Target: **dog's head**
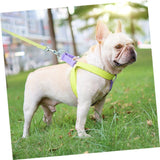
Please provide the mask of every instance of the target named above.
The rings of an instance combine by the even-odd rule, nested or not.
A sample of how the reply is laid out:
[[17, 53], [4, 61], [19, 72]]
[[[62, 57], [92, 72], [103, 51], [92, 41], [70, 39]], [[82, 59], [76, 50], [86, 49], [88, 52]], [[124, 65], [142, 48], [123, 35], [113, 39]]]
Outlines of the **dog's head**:
[[117, 70], [117, 73], [121, 71], [123, 68], [132, 63], [136, 61], [137, 54], [134, 48], [133, 40], [131, 39], [125, 34], [121, 32], [121, 25], [120, 21], [118, 21], [118, 25], [116, 30], [115, 33], [111, 33], [108, 29], [106, 25], [101, 21], [99, 21], [97, 25], [96, 32], [96, 38], [98, 42], [101, 46], [101, 55], [104, 63], [109, 63], [113, 70]]

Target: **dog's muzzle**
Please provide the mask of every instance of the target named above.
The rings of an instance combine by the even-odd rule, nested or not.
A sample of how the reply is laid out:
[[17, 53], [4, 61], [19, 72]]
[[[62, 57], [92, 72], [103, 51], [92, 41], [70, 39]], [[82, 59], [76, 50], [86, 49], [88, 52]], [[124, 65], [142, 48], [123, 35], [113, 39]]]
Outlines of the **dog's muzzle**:
[[[127, 55], [128, 53], [128, 61], [125, 63], [119, 63], [118, 60], [114, 60], [113, 63], [114, 61], [115, 66], [119, 67], [122, 66], [126, 66], [126, 65], [134, 63], [136, 60], [136, 53], [134, 49], [130, 47], [128, 47], [127, 50], [128, 50]], [[121, 58], [121, 57], [123, 53], [121, 53], [119, 58]]]

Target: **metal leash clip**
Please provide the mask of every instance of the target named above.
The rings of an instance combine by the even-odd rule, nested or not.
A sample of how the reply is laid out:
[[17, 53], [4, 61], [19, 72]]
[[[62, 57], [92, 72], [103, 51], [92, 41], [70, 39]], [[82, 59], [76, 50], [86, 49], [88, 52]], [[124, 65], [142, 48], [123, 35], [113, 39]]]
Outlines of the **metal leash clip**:
[[46, 47], [44, 51], [47, 52], [53, 53], [54, 54], [58, 57], [63, 61], [67, 63], [73, 67], [75, 67], [73, 66], [77, 63], [77, 59], [80, 58], [69, 54], [64, 51], [66, 50], [61, 50], [63, 49], [56, 51], [57, 50], [53, 50], [48, 47]]
[[44, 50], [45, 53], [48, 52], [52, 53], [59, 57], [61, 57], [62, 54], [66, 52], [63, 50], [61, 50], [57, 51], [52, 49], [48, 47], [47, 46]]

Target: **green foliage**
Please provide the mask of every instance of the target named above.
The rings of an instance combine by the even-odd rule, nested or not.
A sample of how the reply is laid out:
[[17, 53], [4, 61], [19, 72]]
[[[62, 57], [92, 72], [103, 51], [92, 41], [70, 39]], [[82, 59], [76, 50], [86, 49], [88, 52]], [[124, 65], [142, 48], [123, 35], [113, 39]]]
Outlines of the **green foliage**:
[[[105, 6], [110, 5], [115, 6], [118, 4], [116, 3], [109, 3], [105, 4], [97, 5], [81, 6], [75, 7], [75, 14], [74, 12], [73, 17], [75, 19], [79, 19], [84, 20], [86, 21], [86, 25], [78, 29], [81, 31], [85, 30], [91, 27], [96, 25], [96, 22], [100, 17], [101, 19], [104, 15], [108, 14], [109, 16], [109, 20], [111, 24], [114, 19], [120, 19], [124, 21], [127, 21], [125, 28], [127, 32], [133, 34], [136, 32], [137, 32], [140, 34], [144, 35], [144, 33], [141, 28], [140, 26], [134, 24], [133, 29], [134, 30], [132, 30], [130, 25], [131, 21], [135, 20], [137, 21], [140, 19], [148, 19], [148, 10], [147, 6], [144, 5], [139, 3], [128, 2], [126, 5], [131, 7], [131, 12], [128, 14], [122, 14], [117, 11], [109, 11], [105, 9]], [[91, 24], [89, 24], [87, 23], [90, 18], [94, 19], [95, 21], [95, 23]], [[91, 14], [91, 11], [92, 13], [94, 9], [98, 9], [102, 11], [98, 12], [94, 12], [94, 14]]]
[[[135, 19], [134, 23], [135, 31], [137, 34], [141, 34], [141, 35], [145, 36], [145, 32], [142, 30], [142, 26], [141, 28], [138, 24], [137, 26], [137, 22]], [[130, 24], [126, 24], [125, 27], [126, 34], [127, 32], [128, 34], [131, 33], [131, 29]]]
[[136, 3], [128, 1], [128, 5], [132, 7], [137, 9], [140, 8], [140, 9], [143, 8], [146, 10], [148, 10], [148, 7], [146, 6], [142, 3], [143, 4], [137, 3]]
[[87, 139], [79, 139], [75, 130], [76, 112], [76, 107], [70, 107], [64, 104], [59, 104], [56, 108], [57, 112], [53, 116], [53, 122], [51, 126], [46, 126], [42, 120], [43, 112], [41, 108], [38, 109], [33, 118], [30, 131], [30, 137], [23, 139], [21, 138], [23, 129], [24, 118], [23, 117], [23, 97], [25, 81], [29, 72], [21, 73], [17, 75], [7, 77], [8, 89], [8, 98], [10, 122], [13, 154], [14, 159], [19, 159], [40, 157], [44, 157], [66, 155], [89, 153], [103, 152], [119, 150], [137, 149], [142, 148], [159, 147], [157, 116], [155, 96], [151, 50], [147, 49], [137, 49], [138, 55], [137, 62], [127, 67], [123, 72], [119, 74], [117, 79], [114, 83], [112, 91], [108, 95], [104, 106], [102, 123], [99, 123], [92, 120], [93, 108], [90, 109], [86, 125], [87, 131], [92, 137]]
[[75, 9], [74, 16], [78, 16], [78, 17], [83, 19], [87, 14], [95, 8], [98, 8], [102, 5], [89, 5], [85, 6], [79, 6], [75, 7]]

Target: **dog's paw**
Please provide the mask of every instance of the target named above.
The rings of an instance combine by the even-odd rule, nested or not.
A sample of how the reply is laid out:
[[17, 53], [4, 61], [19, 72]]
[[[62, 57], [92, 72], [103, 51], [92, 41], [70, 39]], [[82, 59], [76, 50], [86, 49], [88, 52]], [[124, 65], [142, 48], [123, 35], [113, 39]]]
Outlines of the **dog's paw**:
[[50, 116], [47, 117], [44, 113], [43, 120], [47, 125], [50, 125], [52, 122], [52, 120]]
[[28, 138], [29, 137], [28, 133], [27, 135], [23, 134], [22, 139]]
[[86, 133], [78, 133], [79, 138], [90, 138], [92, 136]]

